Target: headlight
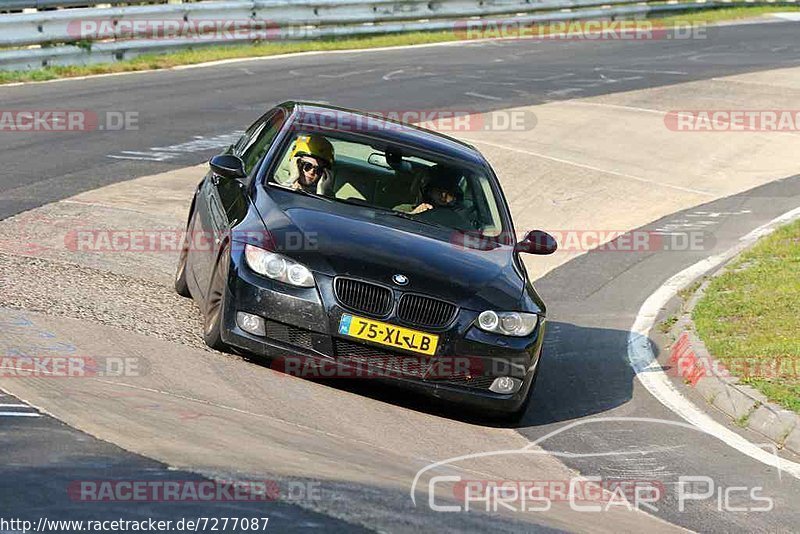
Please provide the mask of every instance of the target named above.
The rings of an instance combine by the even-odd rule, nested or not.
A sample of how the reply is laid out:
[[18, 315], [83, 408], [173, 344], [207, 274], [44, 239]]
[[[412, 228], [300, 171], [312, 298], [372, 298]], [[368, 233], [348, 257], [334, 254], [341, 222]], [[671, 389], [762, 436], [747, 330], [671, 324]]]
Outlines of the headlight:
[[314, 287], [315, 283], [311, 271], [303, 265], [277, 253], [272, 252], [247, 244], [245, 246], [245, 258], [249, 267], [254, 271], [269, 278], [295, 286], [302, 287]]
[[521, 337], [529, 335], [537, 325], [538, 319], [538, 315], [533, 313], [515, 312], [497, 312], [488, 310], [481, 313], [478, 317], [477, 322], [477, 326], [484, 331], [511, 336]]

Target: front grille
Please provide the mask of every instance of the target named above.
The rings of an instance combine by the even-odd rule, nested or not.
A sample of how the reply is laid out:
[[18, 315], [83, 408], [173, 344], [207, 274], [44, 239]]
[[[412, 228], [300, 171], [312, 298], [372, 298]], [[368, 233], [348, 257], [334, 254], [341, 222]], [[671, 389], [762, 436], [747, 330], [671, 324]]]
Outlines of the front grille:
[[429, 328], [439, 328], [447, 326], [453, 319], [457, 311], [456, 307], [449, 303], [436, 299], [414, 294], [405, 294], [401, 299], [397, 311], [397, 316], [402, 320], [406, 322], [417, 326]]
[[346, 278], [336, 278], [334, 284], [334, 288], [337, 300], [344, 306], [368, 315], [379, 316], [385, 316], [391, 311], [393, 300], [392, 291], [385, 287], [357, 280]]
[[423, 378], [429, 365], [429, 358], [421, 356], [404, 355], [385, 351], [369, 346], [346, 341], [336, 338], [334, 342], [335, 355], [337, 359], [365, 365], [369, 368], [380, 370], [391, 376], [401, 375], [416, 378]]
[[309, 349], [313, 348], [312, 336], [310, 331], [293, 326], [270, 320], [265, 320], [266, 337], [275, 340], [288, 344]]
[[440, 383], [444, 383], [453, 386], [477, 389], [488, 390], [491, 385], [494, 381], [496, 377], [492, 376], [486, 376], [482, 375], [480, 376], [455, 376], [439, 380]]

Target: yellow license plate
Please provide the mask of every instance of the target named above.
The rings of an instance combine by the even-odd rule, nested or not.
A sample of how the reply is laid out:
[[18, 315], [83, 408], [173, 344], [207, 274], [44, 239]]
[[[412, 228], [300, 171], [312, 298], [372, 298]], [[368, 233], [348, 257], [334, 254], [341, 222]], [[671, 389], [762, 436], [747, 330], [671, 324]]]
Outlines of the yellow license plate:
[[340, 321], [339, 330], [340, 334], [381, 344], [387, 346], [429, 355], [434, 355], [438, 344], [438, 336], [423, 332], [348, 314], [343, 314]]

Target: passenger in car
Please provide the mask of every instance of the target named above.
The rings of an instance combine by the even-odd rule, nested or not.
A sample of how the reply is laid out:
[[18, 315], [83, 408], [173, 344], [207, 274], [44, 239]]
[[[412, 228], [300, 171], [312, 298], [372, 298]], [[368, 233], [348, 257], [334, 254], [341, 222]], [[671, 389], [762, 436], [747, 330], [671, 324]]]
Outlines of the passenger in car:
[[467, 217], [462, 213], [463, 203], [463, 196], [458, 184], [462, 174], [454, 169], [441, 165], [437, 165], [431, 169], [431, 177], [423, 189], [423, 202], [408, 213], [415, 215], [420, 215], [420, 219], [457, 229], [468, 229], [472, 227]]
[[456, 202], [460, 195], [458, 184], [459, 177], [453, 170], [438, 164], [437, 166], [431, 169], [431, 177], [423, 189], [423, 201], [410, 212], [410, 214], [418, 214], [439, 207], [456, 207]]
[[291, 152], [289, 169], [292, 188], [327, 196], [333, 196], [333, 177], [332, 168], [334, 161], [334, 150], [332, 144], [322, 135], [299, 135]]

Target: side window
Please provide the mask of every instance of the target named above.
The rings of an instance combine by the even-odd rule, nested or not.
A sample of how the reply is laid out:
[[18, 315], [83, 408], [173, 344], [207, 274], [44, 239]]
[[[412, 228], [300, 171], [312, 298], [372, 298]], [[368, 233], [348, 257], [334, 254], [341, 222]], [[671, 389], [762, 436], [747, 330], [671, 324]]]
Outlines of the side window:
[[243, 160], [245, 172], [249, 175], [256, 165], [267, 151], [278, 132], [281, 126], [283, 114], [280, 112], [274, 112], [264, 116], [261, 120], [257, 121], [239, 140], [234, 148], [234, 154], [238, 156]]
[[241, 157], [244, 150], [250, 143], [256, 132], [260, 130], [272, 114], [270, 111], [260, 117], [257, 121], [250, 126], [231, 148], [233, 154]]

